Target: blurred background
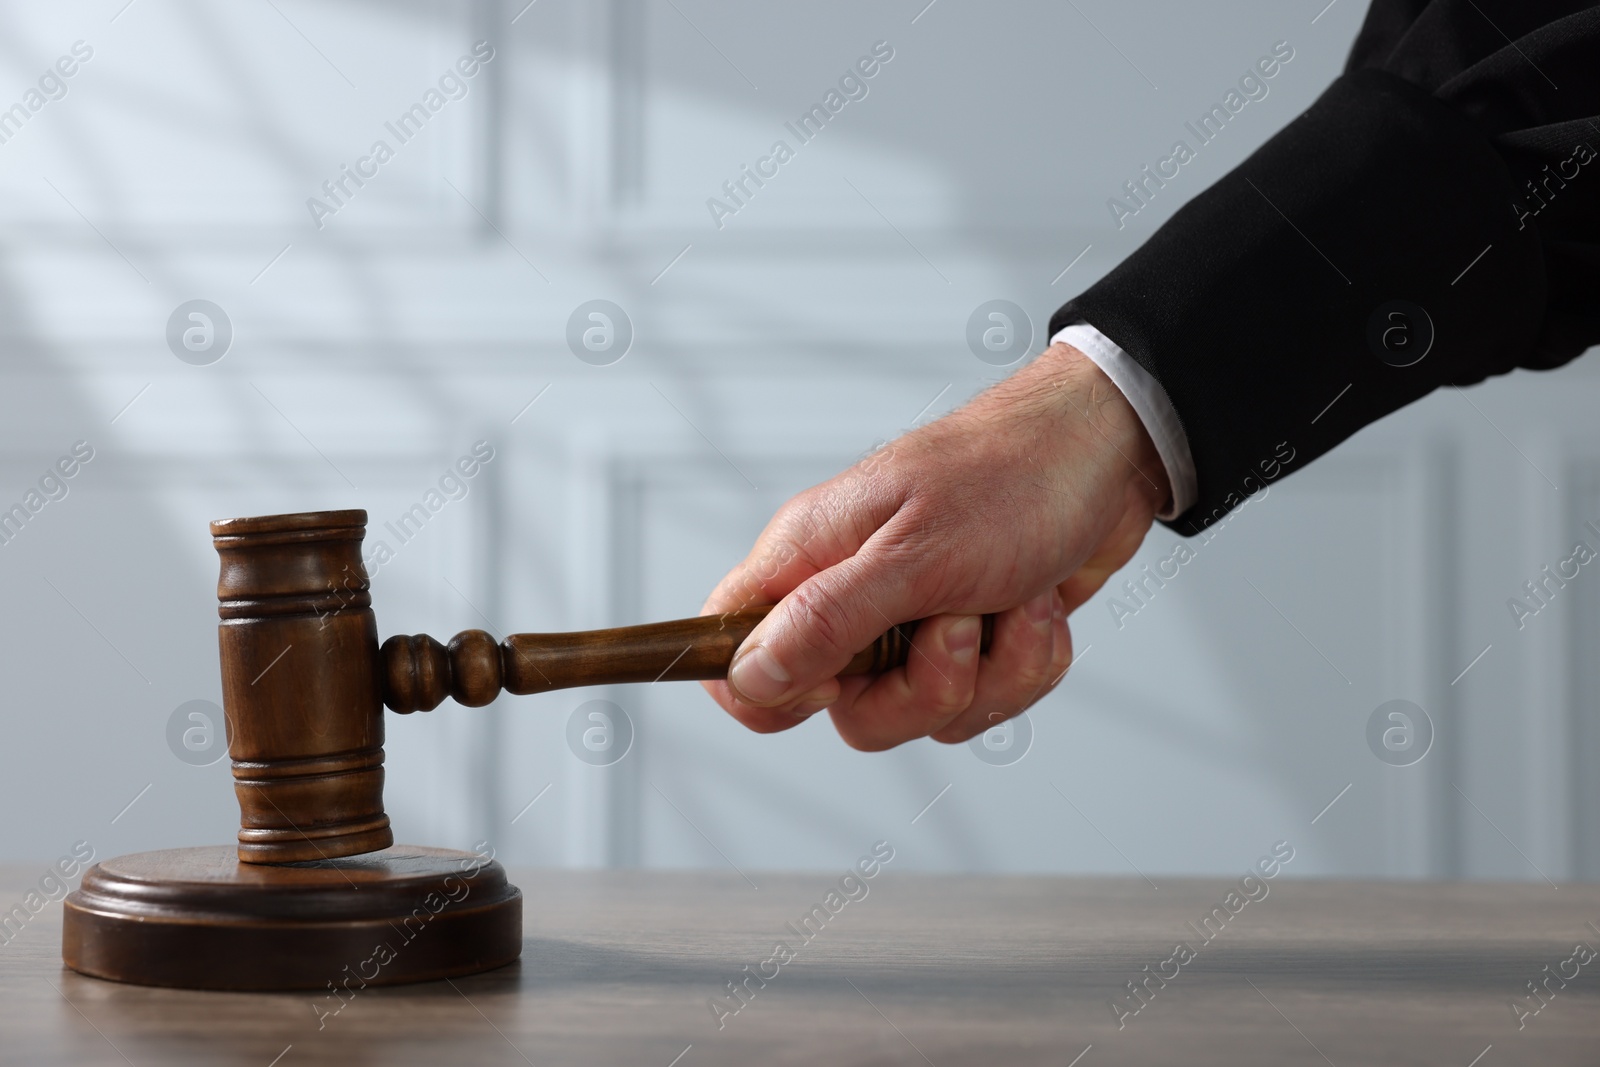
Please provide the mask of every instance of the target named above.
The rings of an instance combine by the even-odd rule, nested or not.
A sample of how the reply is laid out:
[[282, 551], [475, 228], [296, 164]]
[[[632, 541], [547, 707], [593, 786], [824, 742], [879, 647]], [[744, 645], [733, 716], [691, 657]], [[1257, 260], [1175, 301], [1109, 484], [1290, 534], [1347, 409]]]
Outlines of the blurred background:
[[[0, 125], [0, 506], [14, 510], [0, 550], [0, 860], [48, 860], [87, 839], [98, 853], [232, 841], [238, 821], [220, 734], [212, 518], [362, 506], [392, 555], [373, 576], [380, 633], [575, 629], [690, 616], [783, 499], [968, 398], [1044, 347], [1049, 313], [1142, 243], [1164, 219], [1306, 107], [1338, 72], [1366, 7], [1360, 0], [964, 4], [961, 0], [482, 0], [471, 2], [97, 0], [0, 8]], [[1587, 361], [1429, 397], [1259, 496], [1140, 601], [1118, 592], [1126, 574], [1071, 619], [1080, 661], [1061, 688], [1011, 728], [955, 748], [924, 741], [873, 756], [846, 749], [823, 715], [781, 736], [747, 734], [690, 683], [564, 692], [389, 719], [387, 803], [401, 841], [466, 847], [483, 840], [518, 865], [832, 870], [887, 838], [907, 869], [1235, 875], [1280, 839], [1297, 848], [1291, 875], [1551, 880], [1600, 878], [1600, 580], [1588, 568], [1533, 601], [1524, 586], [1600, 538], [1596, 368]], [[1106, 203], [1281, 41], [1294, 56], [1179, 176], [1119, 227]], [[1158, 526], [1129, 571], [1171, 557], [1178, 537]], [[474, 447], [492, 456], [471, 479], [440, 481]], [[820, 104], [830, 117], [808, 141], [799, 120]]]

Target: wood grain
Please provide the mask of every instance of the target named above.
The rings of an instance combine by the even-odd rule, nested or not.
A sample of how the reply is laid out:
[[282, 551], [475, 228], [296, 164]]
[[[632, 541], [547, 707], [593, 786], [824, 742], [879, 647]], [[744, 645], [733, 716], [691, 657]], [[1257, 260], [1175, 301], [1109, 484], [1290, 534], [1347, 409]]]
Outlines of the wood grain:
[[[773, 943], [835, 883], [839, 874], [750, 875], [758, 891], [735, 875], [661, 872], [512, 872], [528, 897], [522, 962], [475, 978], [363, 992], [322, 1025], [309, 995], [202, 993], [118, 985], [64, 972], [59, 960], [59, 907], [40, 914], [0, 956], [0, 1060], [22, 1064], [231, 1064], [288, 1067], [305, 1064], [634, 1064], [666, 1067], [692, 1043], [678, 1064], [1021, 1065], [1065, 1067], [1092, 1045], [1076, 1066], [1140, 1065], [1309, 1067], [1414, 1064], [1466, 1066], [1492, 1043], [1479, 1065], [1593, 1066], [1600, 1032], [1600, 972], [1585, 971], [1519, 1032], [1506, 1003], [1579, 940], [1600, 941], [1587, 923], [1600, 920], [1600, 886], [1448, 885], [1277, 881], [1119, 1032], [1108, 1004], [1145, 964], [1164, 958], [1229, 888], [1225, 881], [1157, 879], [1159, 892], [1139, 880], [920, 876], [889, 867], [719, 1032], [705, 1002], [771, 953]], [[0, 900], [18, 899], [39, 870], [16, 866], [0, 872]]]

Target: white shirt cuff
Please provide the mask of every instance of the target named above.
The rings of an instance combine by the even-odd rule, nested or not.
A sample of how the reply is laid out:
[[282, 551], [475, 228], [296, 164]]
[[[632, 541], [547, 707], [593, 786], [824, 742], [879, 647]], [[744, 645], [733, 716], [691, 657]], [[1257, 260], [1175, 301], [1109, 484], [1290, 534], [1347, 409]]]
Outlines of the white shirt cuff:
[[1099, 367], [1126, 397], [1152, 439], [1165, 468], [1172, 492], [1168, 505], [1156, 518], [1169, 520], [1175, 518], [1193, 505], [1198, 497], [1197, 475], [1187, 439], [1176, 411], [1163, 388], [1139, 363], [1097, 329], [1084, 321], [1065, 326], [1051, 338], [1051, 343], [1065, 343], [1081, 352]]

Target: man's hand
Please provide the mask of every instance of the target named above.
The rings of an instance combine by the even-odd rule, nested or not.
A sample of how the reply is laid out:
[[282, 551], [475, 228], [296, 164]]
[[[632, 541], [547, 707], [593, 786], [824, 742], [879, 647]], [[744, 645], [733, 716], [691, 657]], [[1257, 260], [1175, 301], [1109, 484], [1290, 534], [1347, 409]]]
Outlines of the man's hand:
[[[777, 603], [737, 652], [727, 680], [703, 683], [714, 698], [739, 721], [756, 732], [779, 732], [828, 707], [841, 738], [859, 750], [883, 750], [922, 736], [959, 743], [1023, 711], [1060, 682], [1073, 656], [1066, 618], [1132, 557], [1169, 494], [1165, 469], [1146, 431], [1122, 394], [1094, 364], [1074, 349], [1058, 343], [1013, 376], [949, 415], [907, 434], [831, 480], [799, 494], [779, 509], [745, 560], [720, 582], [701, 613], [712, 614]], [[921, 618], [907, 665], [872, 678], [834, 678], [852, 656], [894, 625]], [[991, 649], [979, 655], [981, 614], [996, 613]]]

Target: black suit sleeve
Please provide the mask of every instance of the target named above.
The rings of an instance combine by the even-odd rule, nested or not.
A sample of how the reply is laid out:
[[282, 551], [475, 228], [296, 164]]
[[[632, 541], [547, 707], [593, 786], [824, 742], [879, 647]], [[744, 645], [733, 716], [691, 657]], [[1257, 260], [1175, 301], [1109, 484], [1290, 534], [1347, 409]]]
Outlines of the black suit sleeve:
[[1550, 368], [1571, 360], [1600, 338], [1600, 6], [1545, 0], [1374, 0], [1344, 74], [1304, 113], [1232, 172], [1188, 203], [1124, 262], [1054, 315], [1050, 332], [1084, 319], [1116, 342], [1164, 387], [1182, 422], [1198, 473], [1198, 503], [1167, 524], [1179, 533], [1196, 534], [1268, 481], [1311, 461], [1370, 423], [1444, 385], [1467, 385], [1518, 367]]

